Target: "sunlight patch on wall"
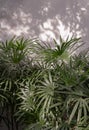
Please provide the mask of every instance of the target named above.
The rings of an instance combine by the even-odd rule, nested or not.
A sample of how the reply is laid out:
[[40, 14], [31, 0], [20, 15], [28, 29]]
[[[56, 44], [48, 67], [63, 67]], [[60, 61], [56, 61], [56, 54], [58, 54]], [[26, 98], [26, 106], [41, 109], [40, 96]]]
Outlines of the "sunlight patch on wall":
[[7, 22], [3, 20], [0, 24], [2, 29], [6, 32], [8, 32], [8, 36], [10, 33], [10, 35], [14, 35], [19, 36], [22, 34], [27, 34], [29, 29], [29, 26], [25, 26], [19, 25], [15, 27], [12, 28]]
[[13, 13], [11, 18], [10, 21], [6, 19], [1, 19], [0, 24], [0, 28], [1, 26], [0, 31], [4, 32], [2, 33], [4, 34], [8, 34], [6, 35], [10, 37], [11, 36], [12, 38], [13, 35], [18, 36], [24, 35], [28, 35], [29, 33], [30, 26], [29, 26], [32, 21], [32, 18], [30, 13], [28, 14], [24, 13], [20, 8], [18, 11], [19, 12], [15, 12]]
[[68, 27], [70, 26], [66, 27], [61, 20], [57, 17], [56, 18], [58, 22], [57, 28], [60, 33], [60, 34], [64, 40], [69, 36], [70, 38], [72, 36], [72, 32], [70, 32], [70, 27]]
[[70, 27], [66, 27], [60, 19], [56, 16], [54, 19], [49, 19], [43, 23], [44, 24], [39, 25], [40, 33], [39, 37], [44, 41], [49, 41], [53, 39], [58, 39], [60, 35], [65, 39], [69, 36], [70, 36], [71, 38], [72, 34], [70, 31]]
[[55, 35], [53, 31], [54, 27], [53, 28], [52, 21], [54, 21], [49, 19], [41, 25], [39, 25], [39, 28], [40, 32], [39, 37], [44, 41], [48, 41], [52, 39], [50, 38], [55, 38]]
[[48, 1], [44, 1], [43, 7], [42, 5], [40, 12], [39, 10], [39, 14], [43, 15], [41, 16], [47, 15], [52, 6], [51, 7], [51, 2]]
[[32, 21], [32, 15], [29, 13], [26, 14], [25, 12], [20, 9], [18, 11], [13, 13], [12, 18], [13, 19], [20, 21], [19, 20], [24, 24], [33, 22]]

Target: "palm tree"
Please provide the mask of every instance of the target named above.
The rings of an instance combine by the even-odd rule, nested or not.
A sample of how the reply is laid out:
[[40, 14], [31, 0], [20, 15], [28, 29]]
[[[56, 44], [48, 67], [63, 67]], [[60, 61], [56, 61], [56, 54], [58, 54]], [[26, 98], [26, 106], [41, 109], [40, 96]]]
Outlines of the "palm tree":
[[65, 41], [60, 37], [60, 44], [55, 40], [53, 40], [54, 48], [47, 44], [35, 39], [26, 40], [23, 38], [17, 39], [19, 38], [14, 38], [9, 41], [0, 44], [0, 75], [1, 73], [0, 80], [0, 106], [1, 110], [0, 116], [5, 122], [9, 130], [20, 130], [19, 125], [24, 124], [24, 129], [26, 126], [26, 130], [88, 130], [89, 128], [88, 121], [89, 123], [89, 68], [89, 60], [88, 53], [84, 53], [84, 54], [80, 52], [79, 54], [74, 53], [76, 50], [77, 44], [78, 42], [78, 47], [82, 45], [79, 42], [82, 40], [79, 38], [71, 38], [70, 41], [68, 37]]
[[[22, 113], [22, 117], [20, 117], [26, 120], [29, 125], [28, 130], [32, 130], [36, 129], [41, 130], [81, 130], [85, 127], [85, 129], [89, 128], [88, 124], [89, 118], [88, 119], [89, 113], [89, 97], [88, 76], [88, 72], [89, 74], [88, 67], [88, 56], [81, 53], [72, 55], [69, 54], [69, 49], [73, 47], [80, 41], [80, 38], [73, 38], [69, 40], [63, 41], [61, 37], [60, 40], [60, 44], [59, 46], [55, 40], [54, 39], [55, 45], [55, 49], [51, 49], [51, 46], [47, 45], [44, 45], [40, 43], [35, 44], [32, 49], [35, 54], [37, 54], [36, 60], [38, 60], [40, 65], [39, 69], [32, 75], [28, 78], [27, 78], [23, 84], [24, 88], [22, 90], [21, 88], [21, 93], [19, 94], [22, 101], [20, 109], [20, 113]], [[66, 53], [68, 58], [67, 57], [67, 62], [65, 62], [66, 58]], [[29, 115], [26, 117], [25, 114]], [[29, 116], [28, 120], [27, 119]], [[35, 119], [33, 118], [36, 117]]]
[[64, 41], [60, 35], [60, 37], [59, 42], [54, 39], [53, 38], [53, 42], [52, 43], [48, 43], [48, 44], [44, 42], [36, 41], [36, 42], [33, 49], [34, 51], [34, 53], [36, 53], [38, 59], [41, 60], [42, 63], [42, 58], [44, 62], [45, 60], [45, 63], [53, 63], [63, 61], [61, 60], [68, 62], [68, 59], [69, 61], [71, 55], [73, 55], [76, 50], [82, 45], [83, 45], [83, 41], [82, 43], [81, 38], [73, 38], [73, 36], [70, 40], [69, 37]]
[[18, 93], [20, 88], [19, 82], [21, 79], [23, 77], [29, 75], [27, 74], [32, 72], [31, 67], [30, 69], [32, 62], [31, 64], [30, 59], [28, 63], [28, 56], [30, 48], [28, 45], [32, 43], [32, 40], [26, 40], [23, 38], [15, 38], [15, 37], [10, 40], [5, 42], [1, 42], [0, 45], [0, 93], [1, 97], [0, 108], [2, 111], [0, 116], [2, 120], [3, 120], [6, 125], [8, 129], [9, 130], [18, 130], [19, 128], [19, 123], [16, 118], [15, 113], [17, 112], [20, 100], [19, 102], [18, 98]]

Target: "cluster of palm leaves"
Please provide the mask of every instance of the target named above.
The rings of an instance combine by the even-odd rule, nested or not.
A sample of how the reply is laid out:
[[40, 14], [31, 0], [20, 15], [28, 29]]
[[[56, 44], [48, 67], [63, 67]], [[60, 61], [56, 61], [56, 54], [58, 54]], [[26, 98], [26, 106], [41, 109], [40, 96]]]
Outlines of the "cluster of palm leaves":
[[[0, 102], [0, 119], [1, 125], [3, 121], [8, 130], [18, 130], [19, 128], [19, 123], [16, 118], [15, 114], [18, 110], [18, 106], [20, 101], [16, 98], [18, 98], [18, 93], [20, 88], [19, 87], [18, 81], [22, 80], [22, 78], [27, 76], [29, 72], [29, 74], [30, 74], [32, 70], [31, 67], [32, 66], [29, 58], [29, 61], [28, 58], [28, 53], [30, 54], [30, 52], [28, 52], [29, 47], [28, 48], [28, 44], [32, 43], [32, 40], [26, 40], [23, 38], [15, 38], [15, 37], [10, 40], [5, 42], [1, 42], [0, 45]], [[29, 65], [30, 67], [30, 68], [28, 67]]]
[[0, 116], [0, 122], [4, 121], [8, 129], [9, 130], [21, 130], [21, 126], [23, 123], [23, 127], [27, 130], [88, 130], [89, 128], [89, 84], [89, 58], [88, 51], [81, 52], [77, 54], [77, 49], [79, 49], [83, 43], [80, 38], [70, 38], [72, 39], [67, 38], [65, 41], [60, 37], [59, 43], [57, 40], [53, 40], [52, 44], [48, 44], [43, 42], [36, 39], [25, 40], [24, 38], [14, 38], [4, 43], [2, 41], [0, 44], [0, 102], [0, 107], [1, 111]]

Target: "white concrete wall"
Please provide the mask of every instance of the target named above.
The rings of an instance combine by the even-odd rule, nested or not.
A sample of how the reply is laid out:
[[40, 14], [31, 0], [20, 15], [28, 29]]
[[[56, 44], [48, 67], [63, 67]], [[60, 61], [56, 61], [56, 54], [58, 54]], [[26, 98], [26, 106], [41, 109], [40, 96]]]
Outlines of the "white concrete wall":
[[19, 36], [20, 35], [25, 35], [29, 37], [31, 36], [35, 36], [39, 37], [44, 40], [49, 40], [56, 37], [57, 39], [60, 34], [64, 37], [67, 37], [69, 33], [70, 35], [73, 34], [80, 36], [83, 36], [84, 41], [88, 44], [89, 38], [89, 0], [0, 0], [0, 39], [7, 39], [12, 36], [15, 35]]

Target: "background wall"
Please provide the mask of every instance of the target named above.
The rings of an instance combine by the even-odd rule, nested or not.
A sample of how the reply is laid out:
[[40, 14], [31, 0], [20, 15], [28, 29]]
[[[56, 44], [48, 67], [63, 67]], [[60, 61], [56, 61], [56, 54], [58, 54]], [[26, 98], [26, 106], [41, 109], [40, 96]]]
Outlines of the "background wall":
[[[89, 39], [89, 0], [0, 0], [0, 40], [5, 40], [10, 38], [14, 35], [18, 36], [23, 35], [27, 37], [38, 37], [43, 40], [45, 41], [49, 41], [53, 39], [51, 38], [58, 38], [60, 34], [65, 38], [70, 34], [70, 36], [73, 35], [78, 36], [82, 36], [82, 38], [85, 42], [85, 47], [87, 48], [89, 45], [88, 43]], [[3, 129], [2, 127], [2, 130], [6, 130], [5, 128]]]
[[35, 36], [40, 38], [40, 39], [48, 41], [52, 39], [53, 38], [58, 38], [60, 34], [65, 38], [70, 34], [70, 37], [73, 33], [74, 34], [78, 36], [82, 36], [87, 45], [88, 45], [89, 37], [89, 0], [0, 0], [0, 40], [8, 39], [14, 35], [21, 36], [19, 35], [24, 35], [27, 37]]

